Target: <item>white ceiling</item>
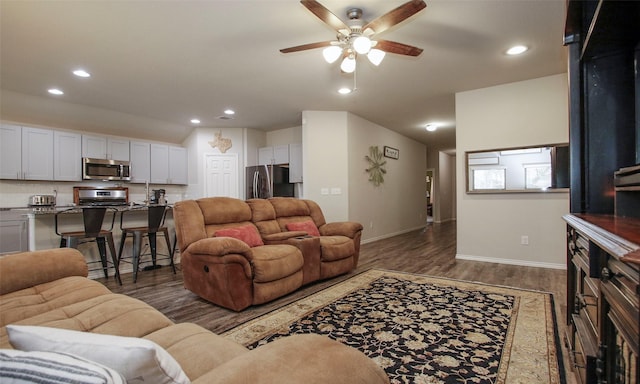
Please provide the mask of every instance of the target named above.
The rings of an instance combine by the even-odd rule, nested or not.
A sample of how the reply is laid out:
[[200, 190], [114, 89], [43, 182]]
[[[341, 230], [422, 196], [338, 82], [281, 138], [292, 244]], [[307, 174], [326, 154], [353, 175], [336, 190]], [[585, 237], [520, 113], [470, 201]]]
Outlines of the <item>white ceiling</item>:
[[[192, 126], [188, 120], [197, 115], [203, 127], [243, 127], [267, 130], [300, 126], [302, 110], [345, 110], [426, 144], [431, 149], [446, 150], [455, 148], [455, 93], [463, 91], [566, 72], [565, 49], [562, 45], [565, 14], [565, 0], [427, 0], [427, 8], [378, 37], [424, 48], [424, 52], [417, 58], [388, 54], [380, 67], [374, 67], [364, 58], [358, 58], [357, 91], [344, 97], [335, 91], [341, 86], [353, 86], [353, 76], [339, 73], [338, 63], [328, 64], [322, 59], [321, 49], [285, 54], [278, 52], [281, 48], [334, 39], [336, 33], [295, 0], [126, 1], [1, 1], [0, 8], [1, 89], [13, 93], [51, 98], [46, 89], [56, 85], [66, 92], [59, 100], [136, 116], [138, 121], [127, 136], [179, 143], [187, 136]], [[363, 18], [369, 21], [402, 4], [405, 0], [321, 0], [322, 4], [344, 20], [347, 8], [360, 7], [364, 12]], [[121, 135], [116, 127], [90, 120], [87, 115], [86, 129]], [[520, 57], [508, 57], [503, 52], [516, 42], [532, 48]], [[93, 74], [89, 79], [75, 78], [70, 72], [77, 67], [83, 67]], [[426, 132], [423, 127], [429, 121], [446, 124], [435, 133]], [[218, 119], [229, 106], [237, 111], [233, 120]], [[13, 117], [9, 108], [4, 105], [2, 118]], [[162, 122], [163, 129], [154, 128], [153, 122]], [[82, 116], [74, 116], [74, 121], [82, 121]]]

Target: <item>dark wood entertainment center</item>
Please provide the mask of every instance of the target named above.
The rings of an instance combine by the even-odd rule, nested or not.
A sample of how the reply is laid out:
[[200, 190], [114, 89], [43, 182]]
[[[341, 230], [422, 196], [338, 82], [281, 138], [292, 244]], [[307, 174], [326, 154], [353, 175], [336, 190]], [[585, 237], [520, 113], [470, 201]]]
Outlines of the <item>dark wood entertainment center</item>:
[[570, 102], [569, 130], [570, 140], [570, 199], [571, 213], [564, 217], [567, 224], [567, 332], [565, 340], [571, 355], [572, 369], [580, 383], [637, 384], [640, 380], [639, 364], [640, 348], [640, 1], [568, 0], [564, 41], [569, 53], [568, 67]]

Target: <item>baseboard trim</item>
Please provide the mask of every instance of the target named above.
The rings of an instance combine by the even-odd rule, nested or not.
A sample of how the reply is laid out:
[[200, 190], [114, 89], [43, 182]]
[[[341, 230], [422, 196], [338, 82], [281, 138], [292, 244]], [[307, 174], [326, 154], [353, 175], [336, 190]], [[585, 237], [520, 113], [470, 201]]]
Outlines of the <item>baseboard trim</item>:
[[426, 225], [416, 227], [400, 231], [379, 236], [361, 241], [361, 244], [365, 244], [373, 242], [392, 237], [406, 233], [411, 232], [418, 230], [425, 229]]
[[504, 264], [513, 265], [554, 269], [566, 270], [567, 268], [565, 264], [561, 264], [540, 262], [524, 260], [507, 259], [486, 257], [482, 256], [466, 255], [460, 254], [456, 254], [455, 258], [459, 260], [464, 260], [484, 262]]

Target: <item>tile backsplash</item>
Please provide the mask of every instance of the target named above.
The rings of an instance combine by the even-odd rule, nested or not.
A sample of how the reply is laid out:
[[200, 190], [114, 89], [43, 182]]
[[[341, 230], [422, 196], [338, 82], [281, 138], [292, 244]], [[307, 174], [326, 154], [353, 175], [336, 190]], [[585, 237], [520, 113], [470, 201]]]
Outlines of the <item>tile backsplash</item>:
[[[36, 194], [53, 195], [57, 194], [56, 203], [59, 206], [65, 206], [73, 203], [73, 186], [87, 186], [104, 187], [123, 186], [129, 188], [129, 202], [143, 203], [146, 197], [144, 184], [139, 184], [104, 182], [95, 181], [87, 182], [56, 182], [34, 181], [0, 180], [0, 208], [22, 207], [26, 207], [30, 196]], [[151, 184], [148, 189], [165, 189], [168, 203], [173, 203], [177, 201], [184, 200], [187, 187], [179, 185], [157, 185]]]

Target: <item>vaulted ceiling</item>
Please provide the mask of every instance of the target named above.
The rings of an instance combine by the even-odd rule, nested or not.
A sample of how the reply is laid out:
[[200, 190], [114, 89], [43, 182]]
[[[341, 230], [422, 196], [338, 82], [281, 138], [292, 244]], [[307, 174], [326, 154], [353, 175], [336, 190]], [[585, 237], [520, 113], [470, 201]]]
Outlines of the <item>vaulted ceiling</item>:
[[[400, 24], [382, 33], [379, 37], [420, 47], [425, 50], [418, 58], [389, 54], [378, 68], [359, 57], [356, 77], [340, 73], [339, 63], [329, 64], [322, 59], [322, 49], [284, 54], [279, 49], [335, 38], [335, 32], [295, 0], [121, 1], [20, 1], [4, 0], [0, 2], [0, 86], [5, 94], [34, 96], [92, 107], [131, 117], [131, 127], [118, 127], [89, 115], [69, 118], [70, 128], [180, 143], [194, 127], [189, 119], [199, 117], [201, 127], [241, 127], [270, 130], [301, 125], [301, 110], [345, 110], [426, 144], [430, 149], [447, 150], [455, 148], [455, 93], [566, 72], [566, 59], [562, 39], [566, 2], [559, 0], [427, 0], [427, 8]], [[322, 0], [323, 5], [344, 20], [349, 7], [363, 8], [363, 18], [369, 21], [406, 2], [402, 0]], [[515, 44], [526, 44], [531, 50], [520, 56], [506, 56], [505, 50]], [[2, 103], [2, 119], [24, 119], [12, 106]], [[70, 73], [81, 66], [93, 75], [89, 78], [77, 78]], [[357, 91], [345, 96], [337, 93], [338, 87], [353, 86], [356, 81]], [[423, 125], [434, 122], [442, 124], [437, 132], [427, 132]], [[65, 94], [57, 97], [46, 93], [50, 87], [59, 87]], [[237, 111], [231, 120], [223, 114], [228, 107]], [[65, 124], [59, 113], [51, 113], [60, 120], [57, 125]]]

